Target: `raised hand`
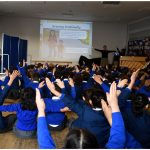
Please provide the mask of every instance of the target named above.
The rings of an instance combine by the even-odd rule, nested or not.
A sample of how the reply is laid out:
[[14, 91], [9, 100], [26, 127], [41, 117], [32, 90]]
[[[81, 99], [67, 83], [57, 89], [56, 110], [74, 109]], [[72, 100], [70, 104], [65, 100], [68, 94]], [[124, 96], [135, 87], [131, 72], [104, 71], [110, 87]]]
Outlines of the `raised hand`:
[[139, 68], [137, 71], [133, 72], [130, 79], [131, 79], [131, 81], [128, 86], [129, 89], [131, 90], [134, 85], [136, 79], [140, 70]]
[[112, 125], [112, 111], [110, 106], [108, 105], [107, 104], [104, 100], [101, 100], [101, 103], [104, 114], [110, 125]]
[[110, 92], [105, 94], [107, 95], [107, 101], [112, 110], [112, 112], [119, 112], [120, 110], [119, 109], [118, 102], [117, 91], [116, 84], [117, 83], [113, 82], [110, 87]]
[[54, 84], [47, 78], [45, 78], [46, 84], [49, 89], [50, 90], [54, 90], [55, 88]]
[[38, 110], [38, 116], [40, 117], [45, 116], [45, 104], [42, 98], [41, 99], [41, 95], [39, 89], [36, 88], [36, 103]]
[[10, 77], [8, 84], [10, 87], [16, 77], [19, 76], [19, 72], [16, 70], [14, 70], [12, 74], [11, 73], [9, 77]]
[[69, 85], [72, 87], [74, 87], [74, 82], [72, 78], [69, 78]]
[[40, 82], [38, 88], [42, 88], [45, 84], [45, 81], [41, 81], [43, 82]]
[[138, 70], [137, 70], [134, 72], [132, 74], [130, 79], [132, 79], [130, 80], [135, 82], [136, 79], [140, 70], [139, 68]]
[[124, 80], [119, 80], [119, 82], [117, 86], [118, 87], [122, 88], [126, 85], [127, 85], [128, 80], [126, 79], [122, 79]]
[[65, 88], [64, 82], [59, 79], [56, 79], [57, 84], [61, 89], [64, 88]]
[[53, 83], [47, 78], [46, 79], [46, 84], [49, 89], [52, 93], [58, 97], [61, 97], [61, 93], [59, 93], [59, 92], [55, 90], [55, 87]]
[[102, 82], [102, 77], [99, 75], [94, 75], [93, 78], [98, 84], [102, 84], [103, 80]]

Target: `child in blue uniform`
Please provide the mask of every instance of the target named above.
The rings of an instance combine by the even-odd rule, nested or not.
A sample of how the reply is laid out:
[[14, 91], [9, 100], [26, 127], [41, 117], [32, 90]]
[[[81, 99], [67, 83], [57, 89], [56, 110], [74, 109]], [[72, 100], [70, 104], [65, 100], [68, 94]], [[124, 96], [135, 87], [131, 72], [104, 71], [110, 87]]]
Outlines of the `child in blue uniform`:
[[[20, 100], [21, 100], [21, 102], [16, 104], [6, 105], [4, 105], [0, 106], [0, 111], [9, 112], [16, 112], [17, 119], [15, 124], [13, 128], [13, 130], [16, 135], [17, 136], [23, 138], [28, 138], [35, 137], [36, 134], [37, 124], [36, 120], [37, 116], [37, 109], [35, 101], [35, 90], [31, 88], [25, 88], [22, 92]], [[12, 77], [10, 77], [10, 81], [8, 82], [8, 87], [5, 87], [4, 91], [8, 90], [5, 88], [9, 88], [11, 80], [12, 80]], [[3, 98], [6, 94], [6, 91], [2, 96]], [[4, 99], [2, 99], [1, 101], [1, 105], [3, 103]], [[4, 122], [0, 122], [4, 124], [5, 124], [5, 120]]]
[[[16, 116], [15, 114], [9, 115], [5, 117], [2, 116], [2, 112], [0, 112], [0, 133], [6, 132], [10, 130], [12, 130], [14, 122], [16, 121]], [[2, 106], [1, 105], [3, 105], [5, 98], [6, 97], [9, 90], [13, 82], [18, 75], [19, 73], [16, 71], [14, 71], [10, 76], [8, 83], [7, 83], [2, 91], [0, 91], [0, 103], [0, 107], [4, 107]]]
[[[117, 102], [117, 95], [115, 86], [117, 85], [113, 84], [111, 89], [110, 98], [112, 99], [108, 100], [110, 106], [112, 110], [112, 125], [109, 139], [106, 145], [104, 146], [107, 148], [124, 148], [125, 142], [125, 130], [123, 121]], [[71, 130], [67, 136], [66, 141], [63, 148], [88, 148], [99, 148], [99, 145], [95, 137], [90, 133], [84, 129], [82, 129], [78, 128], [80, 129], [75, 129]], [[50, 134], [49, 134], [45, 118], [45, 106], [44, 102], [40, 97], [40, 93], [37, 89], [36, 100], [37, 106], [39, 111], [38, 114], [38, 139], [39, 147], [42, 148], [48, 148], [52, 149], [56, 148], [55, 144]], [[52, 88], [51, 87], [52, 92], [53, 92], [60, 97], [62, 97], [61, 93], [58, 92], [53, 89], [53, 84], [52, 86], [50, 85]]]

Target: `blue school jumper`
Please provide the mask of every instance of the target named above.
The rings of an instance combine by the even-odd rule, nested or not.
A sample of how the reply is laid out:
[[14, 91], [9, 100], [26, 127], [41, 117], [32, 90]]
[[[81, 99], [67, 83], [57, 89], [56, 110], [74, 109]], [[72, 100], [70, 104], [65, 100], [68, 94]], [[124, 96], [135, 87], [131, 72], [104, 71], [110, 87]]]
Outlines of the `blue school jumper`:
[[94, 134], [97, 138], [100, 146], [103, 147], [104, 147], [108, 140], [109, 135], [110, 127], [104, 115], [102, 110], [100, 109], [99, 108], [94, 110], [84, 102], [85, 103], [79, 103], [75, 100], [68, 96], [64, 96], [64, 98], [62, 98], [62, 100], [67, 107], [69, 107], [70, 110], [74, 112], [78, 115], [78, 119], [77, 119], [73, 122], [72, 127], [85, 128], [87, 129]]
[[135, 116], [132, 111], [131, 107], [127, 107], [122, 110], [122, 114], [123, 116], [126, 129], [132, 134], [137, 141], [139, 141], [143, 148], [150, 148], [150, 114], [149, 116], [148, 112], [144, 111], [143, 115], [142, 115], [138, 117]]
[[24, 67], [18, 67], [18, 69], [20, 72], [21, 73], [24, 85], [24, 88], [30, 87], [34, 89], [38, 88], [39, 84], [39, 82], [37, 81], [33, 81], [26, 76], [28, 75], [26, 75]]
[[[119, 103], [120, 109], [123, 116], [124, 121], [125, 125], [126, 128], [129, 133], [134, 137], [134, 142], [131, 143], [129, 140], [131, 140], [133, 141], [133, 138], [129, 137], [128, 141], [129, 141], [130, 143], [130, 146], [132, 146], [132, 148], [149, 148], [150, 146], [150, 127], [149, 129], [150, 123], [150, 116], [145, 110], [142, 116], [138, 117], [135, 116], [132, 111], [132, 102], [128, 102], [128, 98], [130, 94], [131, 90], [130, 91], [127, 87], [126, 90], [122, 91], [120, 95], [120, 97], [123, 97], [122, 99], [120, 98]], [[136, 146], [138, 145], [139, 147], [134, 147], [134, 145]], [[135, 143], [139, 143], [136, 145], [135, 144]], [[141, 147], [140, 145], [141, 143]]]
[[[10, 88], [10, 86], [8, 85], [6, 85], [3, 90], [0, 91], [0, 106], [3, 105], [4, 101], [8, 91]], [[4, 129], [6, 127], [5, 124], [2, 114], [2, 112], [0, 112], [0, 129]]]
[[136, 94], [140, 93], [146, 95], [148, 97], [150, 97], [150, 89], [148, 87], [144, 86], [142, 86], [137, 92], [136, 90]]
[[0, 111], [7, 112], [16, 112], [17, 116], [17, 119], [16, 128], [20, 130], [27, 131], [31, 131], [36, 130], [37, 126], [37, 122], [36, 120], [37, 116], [37, 112], [39, 111], [35, 110], [33, 111], [26, 110], [22, 110], [21, 105], [19, 102], [18, 104], [4, 105], [0, 106]]
[[[46, 111], [45, 109], [46, 115], [47, 124], [49, 124], [51, 126], [58, 126], [64, 121], [65, 117], [66, 116], [64, 112], [60, 112], [60, 108], [61, 109], [65, 107], [63, 103], [61, 102], [59, 97], [57, 97], [53, 96], [52, 99], [47, 99], [49, 98], [44, 99], [44, 100], [46, 107]], [[52, 108], [52, 104], [54, 107], [55, 108]], [[59, 102], [60, 100], [60, 104]]]
[[[111, 148], [115, 149], [119, 148], [121, 149], [125, 147], [125, 130], [123, 120], [120, 112], [115, 112], [117, 113], [112, 113], [112, 126], [110, 131], [110, 135], [106, 145], [104, 146], [107, 148]], [[45, 117], [39, 117], [38, 120], [38, 130], [37, 128], [38, 136], [38, 143], [40, 148], [43, 149], [55, 149], [56, 147], [51, 135], [49, 132], [46, 121]]]

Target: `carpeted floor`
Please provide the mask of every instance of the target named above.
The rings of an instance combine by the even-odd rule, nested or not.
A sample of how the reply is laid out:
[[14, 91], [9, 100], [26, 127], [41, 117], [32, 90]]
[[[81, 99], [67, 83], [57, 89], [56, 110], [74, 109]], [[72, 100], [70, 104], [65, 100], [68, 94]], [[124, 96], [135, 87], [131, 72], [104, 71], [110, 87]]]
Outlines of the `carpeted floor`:
[[[12, 131], [6, 133], [0, 134], [0, 149], [37, 149], [38, 147], [37, 139], [21, 139], [16, 137]], [[59, 131], [55, 131], [51, 132], [53, 138], [55, 142], [57, 148], [62, 148], [63, 146], [64, 141], [67, 133], [68, 133], [68, 128], [63, 129], [65, 130]], [[68, 118], [73, 117], [78, 117], [72, 112], [68, 112], [66, 113]], [[13, 102], [14, 101], [8, 100], [7, 100], [5, 104], [9, 104]], [[7, 115], [9, 113], [3, 113], [3, 115]]]

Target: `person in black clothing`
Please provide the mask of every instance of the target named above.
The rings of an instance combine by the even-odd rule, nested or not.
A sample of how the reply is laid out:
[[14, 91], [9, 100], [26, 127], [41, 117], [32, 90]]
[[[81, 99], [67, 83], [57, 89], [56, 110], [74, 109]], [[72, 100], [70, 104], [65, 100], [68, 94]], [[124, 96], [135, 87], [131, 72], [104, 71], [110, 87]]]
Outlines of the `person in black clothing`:
[[108, 54], [112, 52], [116, 52], [115, 51], [109, 50], [107, 50], [107, 46], [105, 44], [103, 47], [103, 50], [97, 49], [94, 50], [101, 52], [102, 55], [101, 60], [101, 66], [105, 66], [108, 65]]

